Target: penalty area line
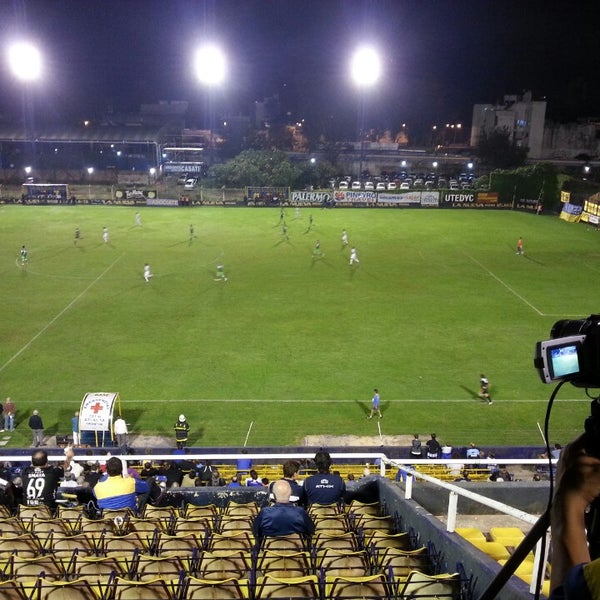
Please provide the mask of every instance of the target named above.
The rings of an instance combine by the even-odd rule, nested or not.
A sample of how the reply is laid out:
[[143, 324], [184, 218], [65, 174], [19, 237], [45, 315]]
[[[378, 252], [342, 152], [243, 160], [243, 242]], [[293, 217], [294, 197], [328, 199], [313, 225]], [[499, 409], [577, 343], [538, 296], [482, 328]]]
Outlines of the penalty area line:
[[78, 295], [53, 318], [17, 352], [0, 367], [0, 373], [25, 351], [42, 335], [64, 314], [81, 298], [86, 294], [88, 290], [98, 282], [117, 262], [124, 255], [121, 255], [116, 259]]

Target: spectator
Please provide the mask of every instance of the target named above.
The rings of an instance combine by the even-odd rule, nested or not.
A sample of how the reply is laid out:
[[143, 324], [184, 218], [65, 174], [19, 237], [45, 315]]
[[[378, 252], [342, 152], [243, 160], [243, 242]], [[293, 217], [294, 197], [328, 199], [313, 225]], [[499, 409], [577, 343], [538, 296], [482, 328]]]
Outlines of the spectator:
[[74, 453], [71, 447], [67, 447], [64, 451], [65, 456], [69, 462], [68, 472], [74, 476], [74, 479], [77, 479], [83, 474], [84, 468], [83, 466], [74, 460]]
[[[301, 483], [298, 483], [299, 462], [293, 460], [289, 460], [283, 463], [283, 477], [282, 479], [287, 481], [291, 488], [290, 502], [297, 502], [301, 499], [303, 492], [303, 487]], [[273, 491], [272, 489], [275, 482], [270, 485], [270, 497], [274, 499]]]
[[196, 485], [204, 486], [208, 486], [212, 485], [213, 473], [215, 469], [212, 465], [210, 460], [206, 460], [205, 464], [197, 471]]
[[433, 459], [437, 459], [440, 455], [441, 451], [441, 447], [438, 441], [437, 442], [437, 437], [435, 433], [432, 433], [429, 439], [426, 444], [427, 450], [427, 458]]
[[14, 426], [15, 406], [11, 398], [7, 397], [3, 408], [4, 428], [2, 432], [6, 431], [13, 432], [14, 430]]
[[476, 459], [480, 458], [480, 450], [476, 447], [475, 443], [472, 442], [469, 447], [466, 451], [466, 458]]
[[101, 476], [99, 462], [95, 462], [89, 465], [89, 471], [84, 472], [84, 480], [92, 489], [96, 485], [99, 480]]
[[[252, 460], [246, 456], [241, 456], [243, 457], [238, 458], [236, 462], [236, 470], [239, 475], [248, 475], [252, 466]], [[248, 451], [245, 448], [241, 450], [242, 455], [246, 455]]]
[[146, 479], [150, 477], [153, 477], [158, 474], [158, 470], [151, 465], [153, 464], [149, 461], [145, 461], [142, 469], [140, 475], [141, 478]]
[[55, 495], [60, 482], [64, 478], [65, 470], [69, 465], [69, 459], [65, 457], [65, 463], [61, 466], [48, 465], [48, 456], [45, 450], [35, 450], [32, 455], [31, 465], [25, 468], [22, 473], [23, 486], [26, 491], [25, 503], [29, 506], [35, 506], [46, 505], [53, 511], [56, 507], [56, 500]]
[[[558, 443], [554, 443], [554, 448], [551, 452], [551, 457], [554, 459], [559, 459], [562, 449], [562, 445]], [[5, 405], [5, 409], [6, 411], [6, 407]]]
[[72, 473], [65, 473], [64, 480], [60, 482], [59, 488], [72, 488], [79, 487], [79, 485], [75, 477]]
[[350, 482], [354, 482], [355, 480], [355, 475], [351, 473], [350, 472], [347, 476], [347, 480]]
[[39, 414], [38, 410], [34, 410], [31, 416], [30, 416], [28, 424], [33, 434], [33, 440], [32, 445], [35, 447], [39, 447], [43, 445], [43, 439], [44, 429], [43, 422]]
[[273, 536], [284, 536], [294, 534], [299, 534], [305, 536], [311, 536], [314, 531], [314, 524], [308, 514], [303, 508], [296, 506], [290, 502], [291, 488], [286, 480], [282, 479], [274, 482], [272, 490], [275, 498], [275, 505], [263, 507], [254, 520], [253, 530], [257, 539]]
[[345, 492], [345, 484], [341, 476], [330, 474], [329, 470], [331, 466], [332, 462], [331, 458], [328, 452], [321, 450], [316, 453], [314, 460], [317, 471], [317, 475], [312, 475], [305, 480], [304, 487], [303, 502], [307, 504], [330, 504], [339, 503], [342, 499]]
[[97, 483], [93, 490], [99, 508], [108, 510], [128, 508], [137, 512], [138, 502], [141, 505], [149, 495], [150, 489], [148, 483], [140, 478], [134, 478], [127, 476], [123, 477], [123, 462], [117, 457], [110, 457], [106, 464], [106, 471], [108, 476]]
[[422, 444], [419, 438], [419, 434], [415, 433], [411, 442], [411, 446], [410, 455], [411, 458], [422, 458], [423, 454], [422, 448]]
[[233, 475], [235, 476], [232, 476], [230, 482], [227, 486], [229, 488], [237, 487], [241, 487], [241, 485], [238, 479], [237, 475]]
[[71, 420], [72, 426], [72, 435], [73, 439], [72, 442], [74, 446], [78, 446], [80, 444], [79, 429], [79, 411], [76, 411], [73, 416]]
[[190, 426], [186, 419], [185, 415], [181, 414], [178, 419], [174, 426], [177, 449], [181, 449], [185, 447], [187, 443]]
[[[250, 471], [250, 477], [246, 479], [245, 484], [248, 487], [261, 487], [263, 486], [262, 482], [258, 479], [258, 474], [256, 470], [252, 469]], [[238, 475], [240, 475], [239, 472]]]
[[116, 440], [116, 445], [120, 448], [121, 452], [126, 453], [128, 448], [128, 430], [127, 425], [124, 419], [120, 416], [113, 422], [113, 430]]
[[586, 435], [578, 438], [564, 448], [559, 462], [557, 478], [551, 513], [552, 543], [551, 600], [561, 600], [565, 598], [598, 598], [596, 582], [600, 571], [600, 559], [592, 560], [586, 532], [587, 521], [586, 514], [590, 506], [600, 495], [600, 459], [585, 451]]
[[451, 459], [452, 457], [452, 451], [453, 449], [451, 445], [446, 443], [441, 448], [441, 458], [444, 459]]
[[166, 477], [166, 487], [168, 488], [173, 487], [173, 483], [176, 482], [180, 487], [183, 480], [183, 473], [179, 467], [175, 463], [167, 461], [164, 461], [159, 469], [158, 474]]

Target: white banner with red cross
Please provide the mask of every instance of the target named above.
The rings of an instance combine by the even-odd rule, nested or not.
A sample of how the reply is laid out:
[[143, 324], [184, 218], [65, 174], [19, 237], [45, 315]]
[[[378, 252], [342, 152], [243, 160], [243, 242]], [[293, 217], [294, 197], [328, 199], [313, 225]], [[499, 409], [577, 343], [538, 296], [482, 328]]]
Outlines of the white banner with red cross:
[[84, 396], [79, 413], [79, 428], [80, 432], [89, 431], [111, 431], [112, 427], [113, 412], [117, 401], [119, 397], [119, 393], [94, 392], [96, 393], [88, 393]]

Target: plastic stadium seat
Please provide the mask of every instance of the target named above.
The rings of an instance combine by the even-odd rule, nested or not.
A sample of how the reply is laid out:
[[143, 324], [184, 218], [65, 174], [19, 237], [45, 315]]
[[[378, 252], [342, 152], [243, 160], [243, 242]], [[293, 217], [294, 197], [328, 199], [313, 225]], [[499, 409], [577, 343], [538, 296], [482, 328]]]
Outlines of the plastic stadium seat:
[[24, 534], [17, 537], [12, 537], [0, 538], [0, 560], [1, 560], [16, 552], [19, 556], [24, 557], [28, 556], [33, 557], [40, 555], [42, 551], [42, 548], [38, 540], [31, 534]]
[[187, 518], [179, 517], [174, 523], [172, 531], [173, 535], [186, 535], [189, 533], [193, 533], [205, 539], [208, 534], [214, 529], [214, 521], [207, 517], [199, 517]]
[[254, 538], [246, 531], [224, 534], [216, 533], [212, 533], [208, 542], [208, 549], [213, 552], [217, 550], [227, 550], [232, 552], [237, 551], [249, 552], [254, 547]]
[[354, 551], [359, 549], [359, 546], [357, 538], [354, 532], [349, 532], [341, 534], [331, 534], [328, 532], [317, 532], [312, 539], [313, 546], [316, 550], [335, 549], [349, 551]]
[[393, 528], [394, 524], [393, 518], [390, 516], [384, 516], [380, 517], [371, 515], [364, 514], [362, 515], [358, 515], [354, 520], [354, 528], [363, 530], [365, 536], [368, 537], [371, 531], [375, 530], [380, 531], [391, 532]]
[[406, 578], [411, 571], [417, 571], [428, 574], [431, 570], [431, 565], [428, 552], [426, 547], [422, 547], [414, 550], [403, 550], [395, 548], [387, 548], [376, 555], [375, 559], [376, 563], [380, 569], [385, 569], [392, 568], [395, 580], [402, 578]]
[[268, 574], [275, 577], [301, 577], [311, 574], [311, 567], [310, 558], [308, 552], [279, 552], [267, 550], [259, 552], [256, 561], [256, 569], [257, 573], [263, 576]]
[[237, 579], [243, 579], [248, 576], [251, 564], [251, 556], [249, 552], [238, 551], [234, 552], [217, 551], [211, 552], [202, 552], [199, 558], [198, 572], [197, 574], [199, 578], [207, 580], [223, 580], [233, 577]]
[[346, 516], [341, 514], [333, 516], [312, 517], [315, 525], [315, 531], [321, 532], [326, 531], [330, 533], [344, 533], [349, 531], [350, 527]]
[[133, 581], [124, 579], [117, 577], [111, 587], [110, 593], [111, 600], [177, 600], [179, 594], [178, 581], [169, 582], [162, 579], [158, 579], [147, 581]]
[[61, 561], [55, 559], [52, 555], [48, 555], [35, 557], [23, 557], [15, 555], [11, 555], [6, 563], [2, 564], [2, 579], [27, 580], [35, 579], [43, 575], [46, 580], [58, 580], [65, 579], [66, 575], [64, 567]]
[[252, 533], [254, 516], [242, 516], [222, 515], [218, 522], [217, 529], [219, 533], [246, 531]]
[[190, 504], [187, 504], [181, 516], [188, 518], [206, 518], [214, 522], [219, 512], [216, 506], [213, 504], [199, 506]]
[[326, 549], [316, 553], [315, 560], [315, 568], [322, 571], [326, 577], [334, 577], [338, 576], [345, 577], [361, 577], [369, 574], [369, 561], [366, 551], [362, 550], [353, 552], [347, 552], [330, 549]]
[[229, 578], [221, 581], [215, 580], [205, 580], [192, 577], [187, 577], [184, 583], [184, 591], [182, 595], [183, 600], [231, 600], [246, 599], [249, 597], [248, 584], [247, 580], [240, 580], [233, 578]]
[[95, 581], [102, 579], [107, 580], [112, 574], [116, 576], [124, 576], [127, 572], [128, 565], [122, 559], [115, 557], [99, 557], [81, 556], [75, 553], [69, 562], [65, 563], [69, 578], [84, 579]]
[[374, 502], [364, 503], [357, 500], [352, 500], [350, 504], [346, 505], [345, 509], [347, 514], [352, 514], [357, 515], [366, 514], [376, 516], [380, 516], [380, 507], [379, 502]]
[[510, 556], [508, 549], [504, 545], [497, 542], [482, 542], [471, 540], [470, 543], [471, 543], [480, 550], [492, 558], [496, 561], [506, 559]]
[[339, 504], [336, 503], [332, 504], [319, 504], [315, 503], [310, 505], [307, 509], [308, 514], [314, 519], [316, 519], [320, 517], [335, 516], [342, 514], [342, 510]]
[[402, 549], [409, 549], [409, 535], [407, 532], [393, 533], [389, 533], [375, 530], [371, 532], [370, 531], [368, 536], [365, 536], [365, 545], [368, 549], [372, 546], [379, 550], [383, 548], [392, 547]]
[[95, 538], [86, 534], [70, 535], [61, 535], [53, 534], [47, 542], [45, 547], [47, 551], [50, 550], [57, 558], [70, 558], [75, 551], [82, 555], [92, 555], [96, 554]]
[[460, 577], [458, 573], [451, 574], [431, 575], [427, 575], [413, 570], [408, 576], [405, 581], [399, 584], [397, 592], [400, 599], [425, 598], [447, 599], [448, 600], [457, 598], [460, 591]]
[[376, 574], [367, 576], [355, 577], [326, 577], [325, 582], [325, 596], [330, 600], [341, 598], [368, 600], [379, 600], [389, 598], [389, 587], [383, 574]]
[[72, 581], [51, 581], [39, 579], [36, 583], [29, 597], [38, 600], [101, 600], [104, 592], [102, 588], [84, 579], [80, 579]]
[[281, 552], [285, 551], [294, 552], [303, 552], [308, 550], [309, 546], [309, 539], [305, 536], [296, 533], [283, 536], [270, 536], [261, 539], [261, 549]]
[[140, 555], [137, 560], [135, 574], [136, 578], [141, 581], [156, 580], [154, 579], [176, 580], [185, 572], [187, 568], [183, 561], [178, 556], [166, 557], [159, 557], [144, 555]]
[[0, 538], [13, 537], [20, 536], [28, 532], [25, 527], [23, 523], [20, 519], [11, 517], [12, 518], [2, 519], [0, 522]]
[[507, 546], [511, 546], [515, 547], [519, 545], [526, 535], [517, 527], [492, 527], [490, 530], [490, 537], [492, 541], [498, 542]]
[[230, 500], [224, 508], [222, 512], [223, 514], [238, 517], [242, 517], [246, 516], [255, 517], [261, 509], [256, 502], [240, 503]]
[[4, 581], [0, 581], [0, 597], [3, 600], [28, 600], [26, 592], [20, 583], [13, 580], [8, 580]]
[[487, 541], [485, 534], [478, 528], [472, 527], [455, 527], [455, 532], [462, 537], [470, 541], [475, 540], [482, 542]]
[[36, 506], [34, 507], [30, 506], [20, 505], [19, 504], [17, 514], [21, 520], [35, 518], [50, 519], [53, 517], [52, 513], [48, 507], [44, 505]]
[[203, 538], [193, 533], [189, 533], [186, 535], [172, 535], [161, 534], [158, 538], [156, 545], [156, 551], [159, 556], [178, 556], [182, 557], [200, 551], [203, 547]]
[[260, 600], [268, 598], [299, 598], [308, 600], [320, 598], [318, 586], [318, 578], [314, 575], [292, 578], [278, 578], [267, 575], [257, 579], [254, 595], [254, 600]]

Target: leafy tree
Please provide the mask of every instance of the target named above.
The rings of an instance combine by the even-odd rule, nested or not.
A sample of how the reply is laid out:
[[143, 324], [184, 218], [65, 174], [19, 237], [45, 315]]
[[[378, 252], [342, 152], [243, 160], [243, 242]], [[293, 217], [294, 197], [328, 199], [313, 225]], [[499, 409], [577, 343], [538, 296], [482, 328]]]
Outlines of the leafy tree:
[[286, 154], [279, 151], [253, 150], [247, 150], [225, 163], [213, 166], [209, 171], [208, 178], [213, 186], [217, 187], [224, 186], [241, 188], [248, 186], [294, 186], [301, 173], [301, 169], [290, 162]]
[[493, 131], [487, 134], [482, 134], [476, 149], [476, 153], [481, 163], [489, 167], [503, 169], [518, 167], [524, 165], [527, 155], [528, 149], [519, 147], [511, 140], [508, 132], [504, 131]]

